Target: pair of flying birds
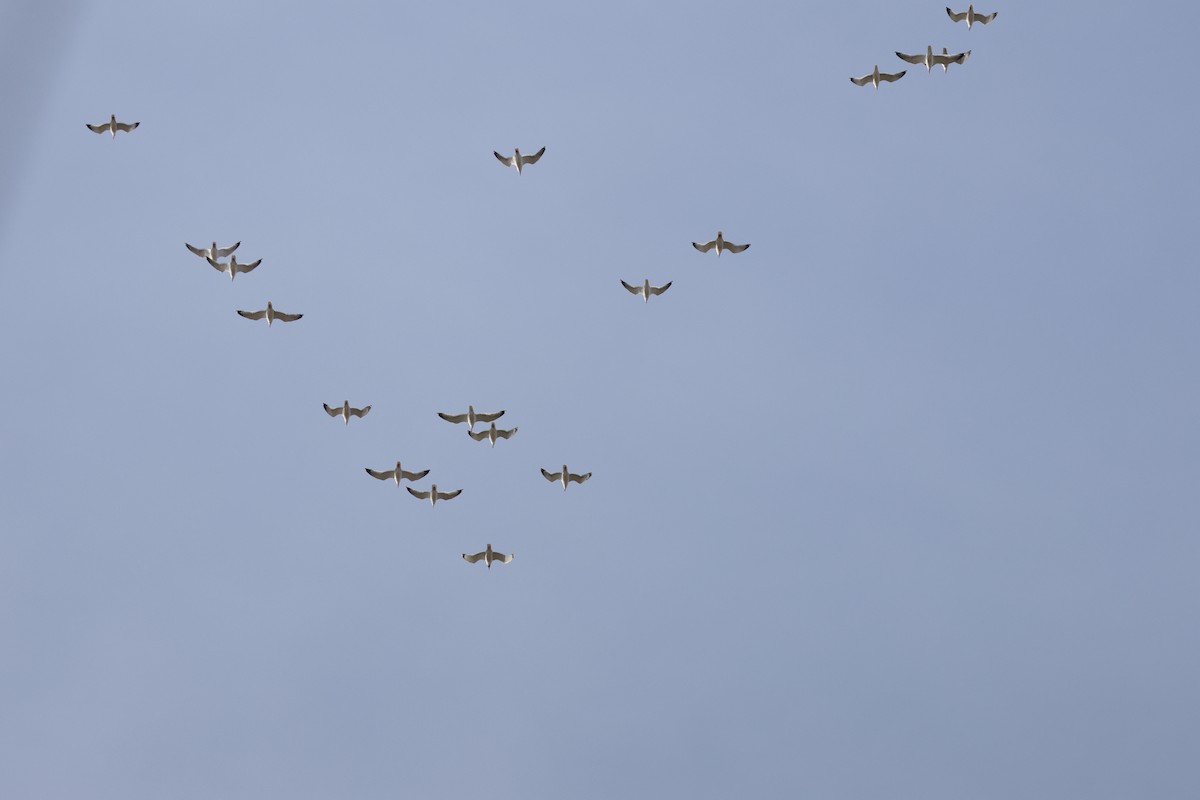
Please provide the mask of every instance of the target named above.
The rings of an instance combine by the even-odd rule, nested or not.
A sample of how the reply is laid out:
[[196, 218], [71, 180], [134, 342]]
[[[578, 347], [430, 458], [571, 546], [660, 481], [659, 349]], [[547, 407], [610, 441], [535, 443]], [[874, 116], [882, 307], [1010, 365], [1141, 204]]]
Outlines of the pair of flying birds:
[[[371, 476], [379, 480], [392, 480], [398, 487], [403, 479], [414, 482], [422, 479], [430, 473], [429, 469], [414, 472], [402, 469], [401, 462], [397, 461], [394, 470], [374, 470], [370, 468], [365, 468], [366, 472]], [[450, 500], [461, 494], [462, 489], [446, 492], [439, 491], [436, 484], [431, 484], [430, 489], [426, 491], [416, 490], [410, 487], [405, 487], [410, 494], [420, 500], [430, 500], [435, 507], [438, 500]]]
[[[220, 272], [229, 274], [232, 281], [240, 273], [248, 273], [261, 264], [262, 258], [250, 263], [238, 263], [234, 254], [240, 245], [240, 241], [229, 247], [220, 248], [214, 240], [209, 248], [196, 247], [185, 242], [185, 247], [194, 254], [204, 259], [215, 269]], [[230, 258], [228, 262], [222, 263], [218, 260], [222, 258]]]
[[[749, 248], [751, 244], [735, 244], [724, 239], [722, 231], [718, 231], [715, 239], [706, 243], [692, 242], [692, 246], [700, 252], [706, 253], [716, 249], [718, 257], [724, 252], [739, 253]], [[622, 279], [621, 283], [626, 290], [635, 295], [643, 297], [645, 302], [648, 302], [649, 296], [662, 294], [669, 289], [674, 281], [669, 282], [662, 286], [657, 287], [651, 286], [649, 279], [645, 280], [641, 286], [633, 286]]]
[[[481, 413], [475, 412], [473, 405], [469, 405], [467, 413], [454, 415], [438, 411], [438, 416], [452, 424], [467, 423], [469, 436], [477, 441], [488, 440], [493, 448], [498, 438], [509, 439], [518, 431], [517, 427], [505, 430], [496, 427], [495, 421], [505, 414], [504, 410], [492, 413]], [[486, 430], [476, 432], [472, 429], [477, 422], [482, 423], [490, 423], [490, 427]]]
[[[430, 470], [411, 471], [403, 469], [401, 462], [397, 461], [393, 470], [376, 470], [369, 468], [364, 469], [370, 476], [382, 481], [391, 480], [399, 487], [402, 480], [415, 481], [421, 480], [429, 474]], [[432, 484], [429, 491], [420, 491], [405, 487], [410, 494], [421, 500], [431, 500], [431, 504], [435, 505], [438, 500], [448, 500], [458, 496], [463, 490], [459, 489], [452, 492], [439, 492], [436, 484]], [[348, 425], [349, 416], [364, 417], [371, 409], [370, 405], [361, 408], [352, 408], [347, 399], [342, 407], [331, 407], [326, 404], [322, 404], [329, 415], [334, 417], [341, 416]]]

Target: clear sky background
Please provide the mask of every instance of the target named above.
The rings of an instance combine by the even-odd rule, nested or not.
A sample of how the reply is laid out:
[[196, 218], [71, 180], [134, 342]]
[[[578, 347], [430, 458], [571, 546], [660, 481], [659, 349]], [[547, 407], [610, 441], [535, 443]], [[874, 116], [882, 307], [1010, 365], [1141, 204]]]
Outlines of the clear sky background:
[[[0, 365], [7, 408], [0, 422], [0, 798], [40, 798], [1193, 798], [1200, 795], [1200, 475], [1195, 34], [1200, 14], [1190, 3], [1005, 3], [987, 28], [951, 24], [940, 2], [810, 3], [211, 3], [10, 3], [0, 10], [0, 79], [9, 113], [0, 140]], [[506, 410], [519, 435], [491, 449], [435, 416], [467, 408]], [[462, 496], [434, 508], [363, 472], [399, 461]], [[215, 239], [263, 265], [232, 283], [183, 248]], [[927, 47], [974, 50], [966, 65], [929, 74], [894, 57]], [[270, 301], [304, 319], [270, 328], [234, 315]], [[519, 177], [490, 153], [545, 147], [545, 157]], [[720, 230], [752, 249], [720, 258], [691, 249]], [[595, 477], [564, 492], [537, 473], [565, 464]], [[490, 543], [517, 559], [489, 570], [459, 558]], [[848, 82], [876, 65], [909, 75], [877, 90]], [[115, 140], [86, 131], [112, 114], [142, 127]], [[619, 286], [647, 279], [674, 286], [646, 305]], [[374, 410], [346, 426], [320, 409], [347, 400]]]

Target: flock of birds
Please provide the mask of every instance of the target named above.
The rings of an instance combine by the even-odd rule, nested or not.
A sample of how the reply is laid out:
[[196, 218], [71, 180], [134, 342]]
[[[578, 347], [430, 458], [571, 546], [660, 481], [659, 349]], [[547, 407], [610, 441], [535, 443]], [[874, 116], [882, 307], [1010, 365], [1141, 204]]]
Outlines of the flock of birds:
[[[467, 423], [469, 436], [476, 441], [489, 441], [493, 449], [498, 439], [511, 439], [519, 428], [498, 429], [495, 422], [506, 412], [479, 413], [470, 405], [464, 414], [437, 413], [442, 419], [453, 424]], [[235, 254], [241, 242], [221, 248], [214, 240], [208, 248], [197, 247], [185, 242], [186, 248], [218, 271], [229, 274], [231, 281], [240, 273], [250, 273], [262, 263], [261, 258], [249, 263], [239, 263]], [[948, 64], [963, 64], [971, 54], [971, 50], [951, 55], [945, 47], [940, 54], [935, 54], [930, 44], [925, 53], [912, 55], [896, 51], [897, 57], [914, 64], [924, 64], [930, 72], [935, 64], [948, 71]], [[399, 487], [402, 481], [416, 482], [425, 478], [431, 470], [406, 470], [398, 460], [393, 469], [379, 470], [364, 468], [368, 475], [380, 481], [392, 481]], [[235, 313], [249, 320], [266, 320], [269, 327], [276, 321], [288, 323], [300, 320], [304, 314], [280, 312], [268, 301], [264, 309], [250, 311], [238, 309]], [[692, 242], [693, 248], [705, 254], [715, 249], [718, 257], [724, 252], [741, 253], [749, 248], [750, 244], [736, 244], [725, 239], [722, 231], [717, 231], [715, 239], [704, 243]], [[524, 167], [538, 163], [547, 150], [544, 146], [532, 155], [524, 155], [516, 148], [510, 157], [494, 151], [495, 157], [505, 166], [522, 173]], [[464, 490], [440, 491], [436, 483], [431, 483], [427, 491], [405, 486], [408, 493], [419, 500], [428, 500], [435, 508], [438, 501], [449, 501], [459, 496]], [[555, 473], [541, 467], [541, 474], [549, 482], [560, 483], [565, 491], [570, 483], [584, 484], [593, 473], [572, 473], [565, 464]], [[372, 406], [352, 407], [347, 399], [339, 406], [321, 405], [330, 417], [341, 418], [347, 426], [351, 417], [364, 418], [370, 411]], [[484, 562], [489, 569], [493, 562], [508, 564], [515, 556], [495, 551], [489, 542], [483, 551], [471, 554], [463, 553], [461, 558], [470, 563]], [[671, 280], [662, 286], [653, 286], [647, 277], [640, 286], [621, 281], [623, 288], [648, 303], [649, 297], [662, 295], [672, 286]], [[969, 30], [974, 23], [989, 24], [998, 14], [978, 14], [970, 4], [965, 12], [955, 12], [947, 6], [946, 11], [953, 22], [966, 21]], [[97, 134], [110, 133], [114, 140], [117, 132], [133, 132], [141, 123], [121, 123], [113, 113], [108, 122], [86, 126]], [[850, 80], [860, 87], [870, 83], [877, 88], [880, 82], [894, 82], [907, 73], [882, 73], [876, 64], [873, 73]], [[487, 430], [475, 431], [476, 423], [489, 423]]]
[[[930, 73], [933, 65], [941, 65], [946, 73], [950, 64], [964, 64], [971, 54], [970, 50], [951, 55], [944, 46], [941, 54], [935, 54], [930, 44], [924, 54], [906, 54], [896, 50], [896, 55], [903, 60], [913, 64], [925, 65]], [[966, 21], [969, 31], [974, 23], [987, 24], [996, 18], [998, 12], [984, 15], [976, 12], [970, 3], [967, 10], [962, 12], [954, 12], [950, 7], [946, 7], [946, 12], [953, 22]], [[858, 86], [873, 85], [877, 90], [881, 81], [888, 82], [897, 81], [905, 75], [908, 70], [903, 70], [897, 73], [882, 73], [876, 63], [873, 72], [858, 78], [850, 77], [851, 81]]]
[[[437, 412], [440, 418], [453, 424], [467, 423], [469, 436], [476, 441], [488, 441], [493, 449], [498, 439], [510, 439], [518, 432], [518, 428], [502, 429], [495, 422], [507, 412], [478, 412], [470, 404], [465, 413], [456, 414]], [[248, 263], [238, 263], [236, 253], [242, 242], [222, 247], [215, 240], [207, 247], [200, 247], [184, 242], [186, 249], [220, 272], [229, 274], [231, 281], [240, 273], [250, 273], [262, 263], [261, 258]], [[407, 470], [398, 460], [393, 469], [378, 470], [366, 467], [366, 474], [380, 481], [392, 481], [399, 487], [402, 481], [417, 482], [427, 477], [431, 470]], [[269, 327], [276, 321], [288, 323], [300, 320], [304, 314], [278, 311], [269, 300], [264, 309], [252, 311], [237, 309], [235, 313], [244, 318], [257, 321], [265, 319]], [[583, 484], [592, 477], [592, 473], [574, 473], [564, 464], [560, 470], [552, 472], [544, 468], [539, 469], [548, 482], [561, 484], [565, 492], [570, 483]], [[365, 418], [373, 406], [353, 407], [347, 398], [339, 405], [321, 404], [331, 418], [341, 418], [347, 426], [351, 418]], [[407, 486], [406, 491], [418, 500], [428, 500], [434, 508], [439, 501], [449, 501], [459, 496], [463, 490], [441, 491], [436, 483], [431, 483], [427, 491]], [[494, 550], [489, 542], [483, 551], [476, 553], [463, 553], [461, 558], [470, 563], [484, 561], [489, 570], [493, 562], [508, 564], [515, 556]], [[718, 256], [725, 251], [739, 253], [749, 248], [749, 244], [735, 244], [725, 240], [722, 232], [718, 231], [715, 239], [706, 243], [691, 243], [699, 252], [708, 252], [716, 248]], [[494, 151], [496, 158], [506, 166], [515, 168], [519, 174], [524, 167], [538, 162], [547, 149], [543, 147], [532, 155], [522, 155], [518, 148], [510, 158]], [[99, 133], [131, 132], [141, 123], [120, 123], [113, 114], [109, 122], [99, 125], [86, 125], [90, 130]], [[662, 295], [672, 284], [654, 287], [647, 278], [641, 286], [634, 286], [622, 280], [622, 284], [627, 290], [648, 300], [650, 295]], [[489, 428], [476, 431], [475, 424], [488, 424]]]

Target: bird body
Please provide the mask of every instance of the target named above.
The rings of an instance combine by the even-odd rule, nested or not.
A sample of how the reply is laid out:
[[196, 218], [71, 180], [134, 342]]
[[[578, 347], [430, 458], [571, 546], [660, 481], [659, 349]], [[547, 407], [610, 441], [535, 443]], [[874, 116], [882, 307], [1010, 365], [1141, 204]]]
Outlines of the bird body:
[[347, 425], [350, 417], [353, 416], [361, 418], [366, 416], [371, 409], [370, 405], [360, 408], [353, 408], [350, 405], [347, 399], [341, 407], [333, 407], [323, 403], [324, 410], [332, 417], [342, 417]]
[[92, 131], [99, 134], [110, 131], [114, 140], [115, 134], [118, 130], [124, 132], [130, 132], [139, 126], [141, 122], [127, 123], [121, 123], [116, 120], [115, 114], [113, 114], [108, 122], [98, 125], [84, 124]]
[[472, 405], [469, 405], [467, 413], [463, 414], [453, 415], [442, 412], [438, 412], [438, 416], [447, 421], [455, 424], [467, 422], [471, 431], [476, 422], [492, 422], [502, 416], [506, 412], [503, 410], [493, 413], [479, 413], [475, 412]]
[[476, 441], [482, 441], [486, 439], [490, 441], [493, 449], [497, 438], [509, 439], [517, 432], [518, 428], [516, 427], [506, 430], [497, 428], [494, 421], [490, 425], [489, 429], [478, 432], [468, 431], [469, 436]]
[[509, 563], [514, 558], [514, 554], [506, 554], [494, 551], [489, 543], [484, 551], [474, 554], [462, 554], [463, 559], [470, 563], [477, 563], [480, 559], [484, 560], [489, 570], [493, 561], [504, 564]]
[[701, 252], [706, 253], [715, 248], [719, 257], [723, 251], [728, 251], [734, 253], [744, 252], [751, 244], [740, 245], [729, 242], [724, 239], [722, 231], [718, 231], [714, 240], [704, 244], [693, 242], [693, 247]]
[[520, 175], [524, 165], [534, 164], [538, 161], [547, 149], [543, 146], [538, 152], [532, 155], [521, 155], [519, 149], [514, 149], [514, 155], [508, 157], [501, 155], [498, 151], [494, 151], [494, 155], [500, 162], [506, 166], [515, 168]]
[[943, 47], [942, 54], [942, 59], [938, 61], [943, 68], [944, 73], [948, 71], [948, 65], [954, 63], [962, 65], [970, 56], [972, 51], [968, 50], [953, 56], [949, 55], [947, 47]]
[[642, 296], [648, 304], [649, 295], [661, 295], [671, 286], [673, 282], [669, 282], [661, 287], [655, 287], [651, 286], [648, 277], [640, 287], [633, 286], [621, 280], [622, 285], [632, 294]]
[[272, 303], [268, 301], [266, 309], [252, 312], [241, 310], [237, 310], [237, 314], [245, 318], [252, 320], [260, 320], [265, 318], [270, 326], [276, 320], [284, 322], [292, 322], [301, 318], [304, 314], [288, 314], [274, 310]]
[[906, 70], [901, 72], [892, 74], [886, 73], [881, 73], [877, 65], [875, 65], [873, 72], [860, 78], [849, 78], [853, 83], [859, 86], [865, 86], [870, 82], [877, 90], [881, 81], [892, 82], [900, 79], [906, 74]]
[[428, 469], [422, 471], [416, 472], [407, 471], [402, 469], [401, 462], [397, 461], [394, 470], [382, 471], [377, 471], [370, 468], [365, 468], [366, 472], [373, 477], [379, 480], [393, 480], [398, 487], [402, 479], [406, 479], [410, 481], [416, 481], [422, 479], [429, 473]]
[[185, 247], [191, 252], [199, 257], [207, 259], [218, 259], [230, 256], [240, 245], [240, 241], [231, 246], [224, 248], [219, 248], [214, 240], [210, 248], [198, 248], [185, 242]]
[[991, 22], [998, 15], [998, 11], [985, 15], [974, 11], [973, 4], [969, 4], [968, 9], [964, 12], [954, 12], [950, 7], [946, 7], [946, 12], [953, 22], [957, 22], [966, 20], [968, 29], [969, 31], [974, 23], [984, 24], [985, 25]]
[[239, 264], [236, 260], [236, 255], [232, 255], [227, 263], [220, 263], [212, 257], [205, 257], [208, 263], [220, 272], [224, 272], [229, 273], [232, 281], [238, 273], [247, 273], [253, 270], [261, 264], [262, 258], [247, 264]]
[[413, 496], [419, 499], [423, 500], [427, 499], [431, 501], [431, 505], [436, 506], [437, 500], [449, 500], [458, 496], [462, 492], [462, 488], [451, 492], [439, 492], [436, 484], [431, 484], [430, 491], [423, 491], [415, 490], [410, 487], [405, 487], [408, 492]]
[[564, 464], [561, 471], [556, 473], [551, 473], [544, 468], [540, 471], [546, 479], [551, 482], [560, 482], [565, 492], [568, 482], [574, 482], [582, 484], [592, 476], [591, 472], [582, 475], [570, 473], [566, 464]]

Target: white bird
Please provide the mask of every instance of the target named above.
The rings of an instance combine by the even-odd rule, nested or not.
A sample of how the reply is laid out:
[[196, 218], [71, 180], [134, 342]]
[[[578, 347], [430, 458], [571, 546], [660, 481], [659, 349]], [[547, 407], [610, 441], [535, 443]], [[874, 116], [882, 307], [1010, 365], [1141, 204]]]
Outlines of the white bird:
[[693, 247], [703, 253], [707, 253], [715, 247], [719, 257], [723, 251], [728, 251], [734, 253], [744, 252], [751, 244], [740, 245], [731, 243], [724, 239], [722, 231], [718, 231], [714, 240], [704, 244], [693, 242]]
[[943, 66], [944, 71], [948, 71], [948, 63], [963, 64], [971, 54], [970, 50], [952, 56], [948, 54], [948, 50], [944, 47], [941, 55], [935, 54], [932, 49], [932, 45], [928, 45], [926, 54], [908, 55], [896, 50], [898, 57], [910, 63], [925, 65], [930, 72], [933, 65], [939, 65]]
[[332, 417], [342, 417], [347, 425], [349, 420], [350, 416], [360, 417], [365, 417], [371, 409], [370, 405], [360, 408], [352, 408], [347, 399], [341, 407], [332, 407], [327, 404], [323, 403], [324, 410]]
[[541, 472], [546, 479], [551, 482], [560, 482], [565, 491], [569, 482], [574, 482], [582, 484], [592, 476], [591, 472], [582, 475], [570, 473], [564, 463], [561, 472], [551, 473], [542, 467]]
[[471, 405], [469, 405], [468, 412], [464, 414], [454, 415], [438, 412], [438, 416], [447, 421], [456, 424], [464, 422], [468, 423], [471, 430], [476, 422], [492, 422], [502, 416], [506, 412], [503, 410], [493, 413], [476, 413]]
[[198, 248], [185, 242], [185, 246], [191, 252], [199, 257], [207, 259], [218, 259], [230, 256], [240, 245], [240, 241], [231, 246], [224, 248], [219, 248], [214, 240], [210, 248]]
[[431, 505], [436, 506], [437, 500], [449, 500], [458, 496], [462, 492], [462, 488], [451, 492], [438, 492], [436, 484], [432, 484], [430, 491], [417, 491], [410, 487], [405, 487], [408, 492], [413, 496], [419, 499], [423, 500], [427, 499], [431, 500]]
[[635, 295], [643, 296], [648, 304], [649, 295], [661, 295], [671, 286], [673, 282], [669, 282], [661, 287], [651, 287], [648, 277], [642, 286], [638, 287], [633, 286], [621, 280], [622, 285], [631, 293]]
[[402, 469], [401, 462], [397, 461], [394, 470], [382, 471], [377, 471], [370, 468], [365, 468], [366, 472], [373, 477], [380, 480], [393, 480], [398, 487], [402, 479], [406, 479], [410, 481], [416, 481], [421, 479], [429, 473], [429, 469], [418, 472], [411, 472]]
[[966, 20], [969, 31], [974, 23], [987, 24], [997, 17], [998, 12], [994, 12], [990, 14], [986, 15], [975, 12], [973, 8], [973, 4], [969, 4], [968, 9], [964, 12], [955, 13], [950, 7], [946, 7], [946, 11], [952, 21], [957, 22]]
[[946, 58], [947, 60], [941, 63], [944, 73], [948, 71], [948, 67], [949, 63], [963, 64], [970, 56], [972, 51], [970, 50], [966, 51], [955, 56], [949, 56], [947, 47], [943, 47], [942, 56]]
[[92, 131], [99, 134], [106, 132], [111, 132], [114, 139], [116, 131], [130, 132], [139, 126], [141, 122], [127, 123], [123, 123], [117, 122], [114, 113], [108, 122], [98, 125], [84, 124]]
[[479, 432], [468, 431], [469, 436], [476, 441], [482, 441], [486, 439], [490, 441], [493, 449], [497, 438], [509, 439], [517, 432], [518, 428], [516, 427], [506, 430], [497, 428], [493, 420], [488, 430], [482, 430]]
[[266, 309], [252, 312], [241, 310], [237, 310], [237, 314], [245, 318], [252, 320], [260, 320], [266, 317], [269, 327], [275, 319], [284, 322], [292, 322], [301, 318], [304, 314], [291, 314], [275, 311], [270, 301], [268, 301]]
[[849, 78], [853, 83], [859, 86], [864, 86], [870, 83], [877, 89], [880, 81], [892, 82], [900, 79], [906, 74], [906, 70], [901, 72], [892, 74], [886, 73], [881, 73], [877, 65], [875, 65], [873, 73], [864, 76], [860, 78]]
[[508, 167], [515, 167], [519, 175], [522, 171], [523, 166], [536, 163], [544, 153], [546, 149], [544, 145], [538, 152], [532, 155], [522, 156], [518, 148], [514, 150], [514, 155], [508, 157], [501, 155], [498, 151], [494, 151], [495, 157], [503, 164]]
[[224, 272], [230, 274], [232, 281], [238, 273], [247, 273], [251, 271], [261, 264], [262, 258], [247, 264], [239, 264], [236, 260], [236, 255], [230, 256], [230, 261], [225, 263], [220, 263], [211, 257], [206, 258], [208, 263], [220, 272]]
[[476, 563], [483, 558], [489, 570], [493, 561], [504, 564], [511, 562], [515, 555], [511, 554], [506, 554], [495, 551], [494, 552], [489, 542], [486, 547], [485, 551], [474, 554], [462, 554], [463, 559], [470, 563]]

